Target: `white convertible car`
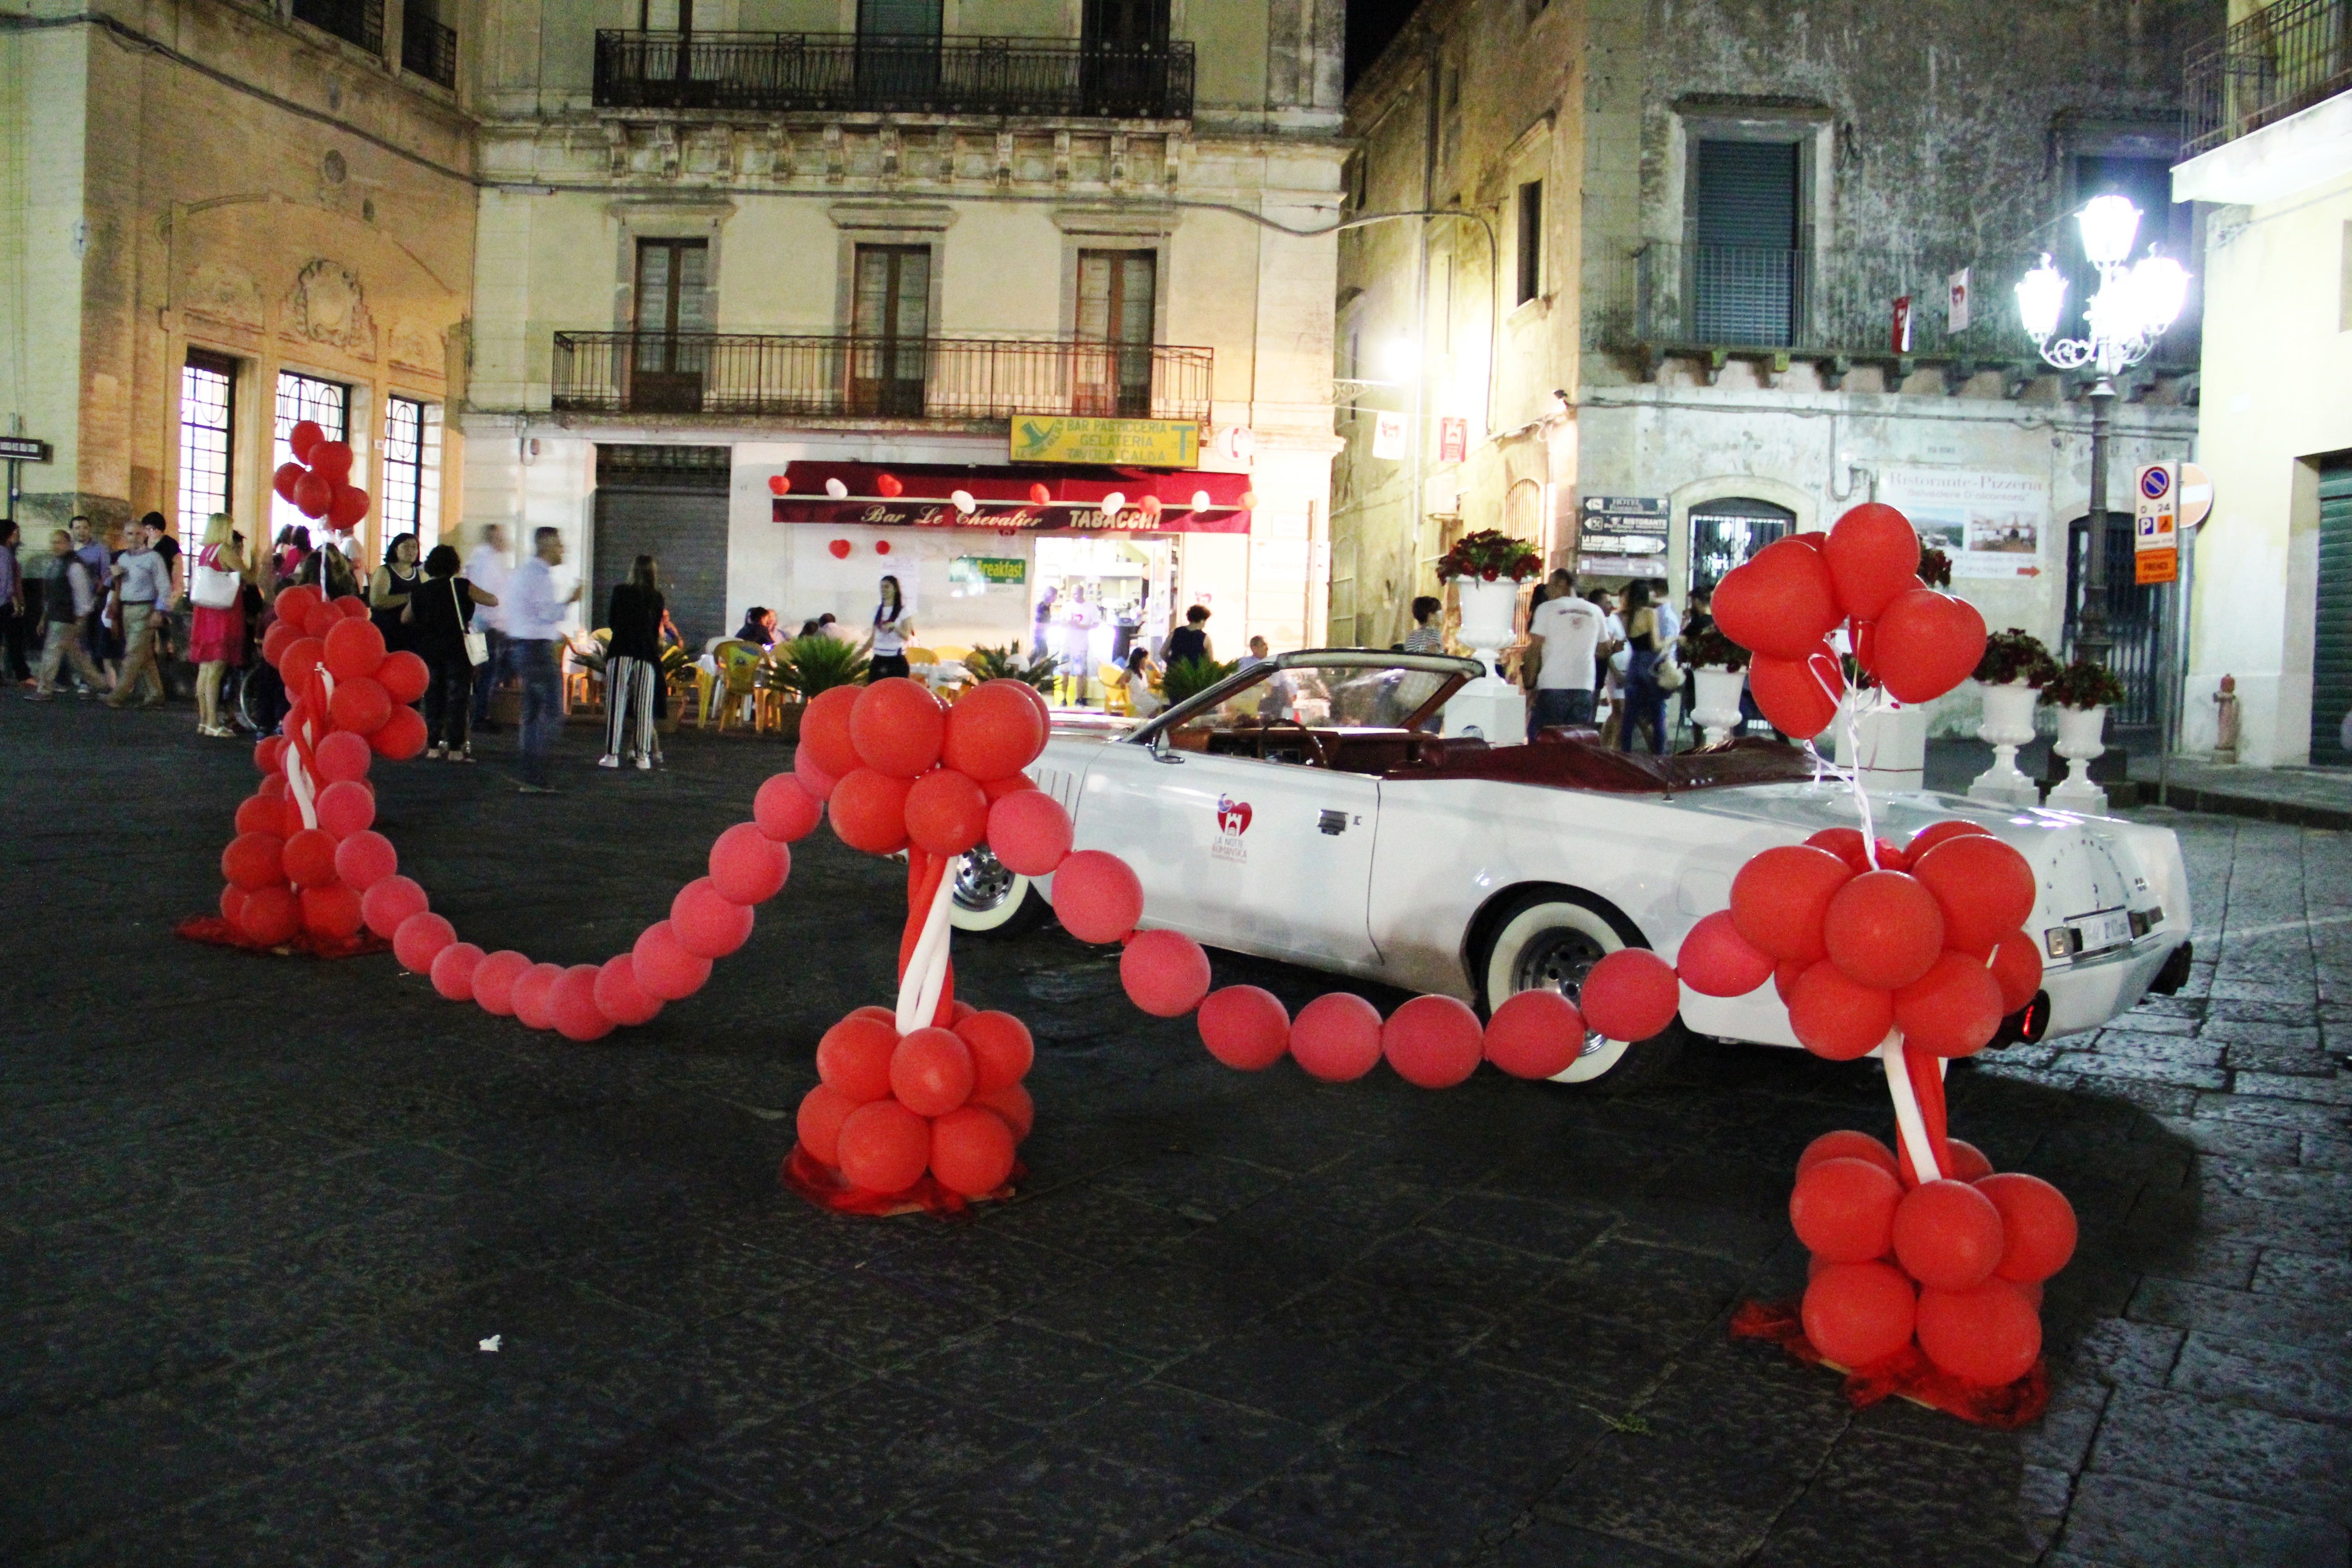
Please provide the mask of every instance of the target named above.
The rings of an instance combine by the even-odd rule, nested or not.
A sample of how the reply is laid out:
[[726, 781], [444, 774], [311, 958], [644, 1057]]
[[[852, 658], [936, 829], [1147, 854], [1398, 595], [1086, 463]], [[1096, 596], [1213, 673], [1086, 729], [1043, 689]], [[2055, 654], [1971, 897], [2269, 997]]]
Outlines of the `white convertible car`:
[[[1146, 926], [1175, 928], [1205, 943], [1490, 1006], [1519, 990], [1549, 986], [1571, 995], [1599, 956], [1627, 944], [1673, 953], [1696, 921], [1727, 905], [1731, 877], [1751, 855], [1859, 821], [1849, 785], [1818, 779], [1801, 750], [1755, 740], [1662, 759], [1602, 748], [1590, 731], [1548, 731], [1531, 744], [1501, 745], [1439, 736], [1444, 705], [1481, 667], [1467, 658], [1356, 650], [1286, 654], [1118, 734], [1056, 734], [1031, 773], [1074, 816], [1077, 846], [1118, 852], [1143, 880]], [[1929, 822], [1958, 816], [1982, 824], [2028, 856], [2042, 887], [2030, 928], [2044, 946], [2044, 994], [2008, 1021], [1996, 1045], [2089, 1029], [2187, 978], [2191, 920], [2185, 868], [2173, 834], [2157, 827], [2046, 810], [2005, 811], [1952, 796], [1917, 792], [1872, 797], [1877, 833], [1898, 842]], [[967, 931], [1023, 930], [1050, 917], [1050, 890], [1004, 870], [982, 850], [961, 867], [951, 919]], [[1684, 990], [1683, 1028], [1720, 1038], [1795, 1047], [1785, 1012], [1769, 984], [1745, 997], [1717, 1000]], [[1620, 1089], [1654, 1077], [1680, 1041], [1675, 1031], [1639, 1044], [1593, 1037], [1563, 1080]]]

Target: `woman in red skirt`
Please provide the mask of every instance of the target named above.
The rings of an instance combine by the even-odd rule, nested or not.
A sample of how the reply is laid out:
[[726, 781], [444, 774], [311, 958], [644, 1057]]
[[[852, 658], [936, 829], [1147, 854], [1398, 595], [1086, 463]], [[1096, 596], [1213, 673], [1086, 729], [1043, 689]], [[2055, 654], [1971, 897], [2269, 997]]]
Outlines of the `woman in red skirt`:
[[198, 733], [214, 738], [235, 738], [236, 731], [221, 721], [220, 697], [227, 668], [242, 662], [246, 630], [241, 599], [243, 586], [254, 571], [227, 513], [212, 514], [189, 571], [188, 590], [193, 610], [189, 658], [197, 667]]

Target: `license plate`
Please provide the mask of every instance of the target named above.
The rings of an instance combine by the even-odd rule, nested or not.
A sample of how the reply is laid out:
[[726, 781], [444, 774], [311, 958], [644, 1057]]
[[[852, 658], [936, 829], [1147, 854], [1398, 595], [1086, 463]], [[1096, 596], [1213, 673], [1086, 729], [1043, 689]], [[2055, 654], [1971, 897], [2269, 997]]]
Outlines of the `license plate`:
[[2091, 953], [2130, 943], [2132, 938], [2128, 911], [2116, 910], [2081, 918], [2071, 923], [2080, 938], [2079, 952]]

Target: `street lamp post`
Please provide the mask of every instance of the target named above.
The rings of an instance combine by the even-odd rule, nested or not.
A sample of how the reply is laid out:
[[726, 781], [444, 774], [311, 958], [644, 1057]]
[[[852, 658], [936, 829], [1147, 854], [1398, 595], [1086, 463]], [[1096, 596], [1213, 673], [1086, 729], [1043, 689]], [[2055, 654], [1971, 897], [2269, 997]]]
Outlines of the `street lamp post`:
[[2045, 361], [2058, 370], [2091, 367], [2092, 454], [2089, 489], [2090, 532], [2084, 603], [2074, 639], [2077, 656], [2104, 665], [2110, 645], [2106, 610], [2105, 519], [2110, 407], [2116, 394], [2115, 375], [2146, 357], [2181, 311], [2189, 277], [2177, 262], [2153, 253], [2126, 267], [2141, 216], [2126, 197], [2110, 195], [2093, 198], [2078, 216], [2084, 252], [2098, 271], [2101, 284], [2084, 307], [2084, 338], [2058, 338], [2068, 283], [2045, 252], [2039, 265], [2015, 285], [2020, 319]]

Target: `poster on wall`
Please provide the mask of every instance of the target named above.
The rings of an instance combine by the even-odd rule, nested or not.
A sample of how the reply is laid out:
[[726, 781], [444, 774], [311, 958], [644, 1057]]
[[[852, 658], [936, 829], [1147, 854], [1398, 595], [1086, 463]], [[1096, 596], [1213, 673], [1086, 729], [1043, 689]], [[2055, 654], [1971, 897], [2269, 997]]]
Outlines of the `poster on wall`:
[[2035, 578], [2042, 570], [2042, 553], [2048, 510], [2046, 480], [2034, 476], [1957, 469], [1893, 468], [1882, 473], [1876, 499], [1904, 512], [1919, 534], [1923, 547], [1942, 550], [1951, 563], [1955, 579]]

